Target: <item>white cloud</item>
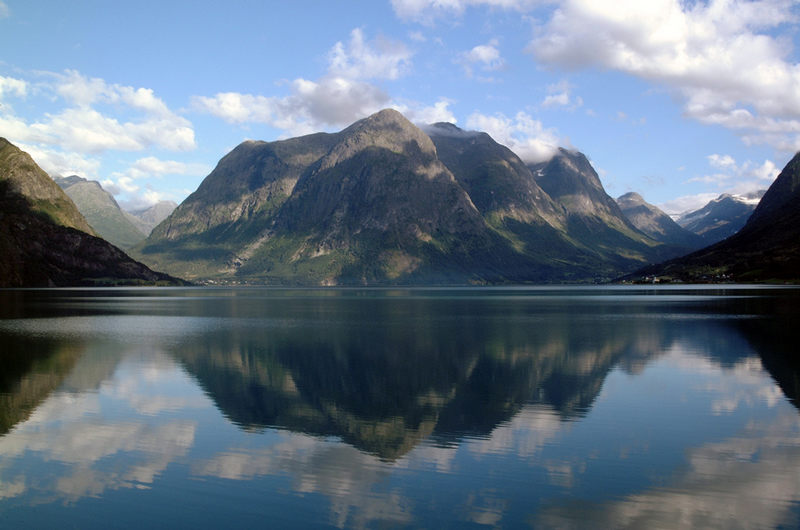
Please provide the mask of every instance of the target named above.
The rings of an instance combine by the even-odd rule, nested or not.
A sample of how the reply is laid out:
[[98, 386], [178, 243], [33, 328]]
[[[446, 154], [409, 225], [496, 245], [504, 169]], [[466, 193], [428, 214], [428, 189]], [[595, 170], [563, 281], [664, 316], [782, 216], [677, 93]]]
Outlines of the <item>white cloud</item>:
[[[91, 179], [96, 179], [101, 165], [100, 161], [95, 158], [87, 157], [75, 152], [63, 152], [40, 146], [24, 144], [17, 144], [17, 147], [28, 153], [41, 168], [50, 175], [56, 175], [67, 176], [76, 174]], [[2, 128], [2, 120], [0, 120], [0, 128]]]
[[23, 120], [11, 114], [0, 115], [0, 131], [3, 136], [13, 143], [19, 144], [23, 142], [39, 142], [47, 138], [36, 131], [31, 129]]
[[[98, 153], [109, 150], [137, 151], [155, 147], [177, 151], [186, 151], [196, 148], [194, 133], [191, 122], [169, 110], [165, 103], [154, 95], [151, 89], [108, 84], [102, 79], [87, 77], [73, 70], [68, 70], [63, 74], [44, 74], [53, 81], [39, 85], [40, 89], [56, 97], [65, 99], [71, 106], [55, 113], [48, 113], [36, 120], [27, 122], [7, 112], [0, 116], [0, 126], [11, 141], [56, 146], [63, 150], [81, 153]], [[27, 88], [24, 81], [2, 78], [0, 89], [23, 96]], [[107, 105], [109, 109], [98, 110], [94, 105]]]
[[300, 110], [300, 115], [312, 123], [316, 123], [332, 125], [346, 125], [356, 120], [379, 110], [387, 105], [390, 100], [389, 95], [376, 86], [355, 80], [339, 77], [328, 77], [316, 82], [300, 79], [293, 83], [293, 94], [283, 109], [287, 124], [291, 122], [294, 109]]
[[491, 39], [488, 43], [475, 46], [470, 50], [459, 55], [457, 61], [463, 65], [467, 76], [472, 77], [473, 73], [473, 66], [477, 65], [485, 72], [500, 70], [505, 66], [505, 62], [498, 48], [499, 42], [495, 39]]
[[162, 160], [151, 156], [136, 160], [131, 168], [130, 174], [135, 178], [140, 178], [150, 176], [175, 175], [185, 175], [202, 176], [210, 172], [210, 168], [203, 164], [189, 164], [172, 160]]
[[10, 16], [10, 12], [8, 6], [2, 1], [0, 1], [0, 19], [6, 18]]
[[729, 155], [712, 154], [707, 157], [709, 164], [713, 167], [724, 169], [730, 169], [736, 167], [735, 159]]
[[[0, 76], [0, 99], [1, 101], [8, 93], [20, 97], [25, 97], [27, 90], [27, 83], [23, 80], [8, 77]], [[2, 14], [2, 7], [0, 3], [0, 12]], [[0, 14], [0, 18], [2, 18], [1, 14]]]
[[435, 19], [456, 16], [460, 16], [469, 7], [486, 7], [525, 12], [539, 5], [552, 3], [552, 0], [391, 0], [392, 6], [397, 16], [406, 20], [413, 20], [425, 24], [432, 24]]
[[359, 28], [352, 30], [349, 43], [346, 45], [341, 42], [337, 42], [329, 53], [329, 73], [334, 76], [352, 79], [397, 79], [407, 70], [410, 65], [412, 53], [401, 43], [390, 41], [386, 39], [380, 38], [370, 44], [365, 41], [363, 31]]
[[393, 105], [394, 108], [405, 115], [411, 122], [421, 125], [443, 122], [456, 123], [457, 121], [450, 109], [448, 108], [452, 101], [448, 99], [441, 99], [432, 106], [426, 106], [422, 107], [402, 105]]
[[187, 163], [171, 160], [162, 160], [151, 156], [136, 160], [129, 168], [121, 172], [113, 172], [110, 177], [101, 181], [102, 187], [115, 196], [126, 195], [126, 199], [121, 201], [128, 210], [147, 207], [156, 203], [161, 200], [177, 198], [166, 193], [157, 191], [148, 187], [143, 188], [137, 181], [142, 181], [150, 178], [171, 175], [205, 176], [210, 172], [210, 168], [204, 164], [192, 163]]
[[98, 78], [89, 78], [74, 70], [67, 70], [62, 74], [51, 74], [55, 80], [55, 91], [66, 100], [81, 107], [85, 107], [97, 103], [120, 103], [153, 115], [170, 118], [175, 116], [161, 99], [156, 97], [152, 89], [144, 88], [137, 88], [115, 84], [108, 84], [105, 80]]
[[194, 132], [189, 121], [177, 116], [161, 117], [147, 116], [142, 120], [121, 122], [90, 107], [67, 108], [57, 114], [47, 114], [44, 120], [29, 124], [30, 134], [27, 139], [83, 153], [97, 153], [109, 150], [138, 151], [153, 147], [157, 147], [177, 151], [187, 151], [195, 148]]
[[569, 110], [573, 110], [583, 105], [583, 100], [580, 96], [572, 97], [571, 92], [574, 87], [566, 81], [562, 81], [547, 87], [547, 95], [542, 103], [542, 107], [547, 108], [554, 108], [561, 107]]
[[230, 123], [243, 123], [247, 122], [272, 123], [274, 115], [280, 105], [280, 100], [276, 98], [229, 92], [219, 93], [212, 97], [194, 96], [191, 104], [196, 111], [209, 113]]
[[697, 194], [681, 196], [657, 205], [661, 210], [670, 215], [675, 215], [690, 211], [693, 211], [701, 208], [706, 204], [717, 197], [720, 193], [701, 193]]
[[367, 43], [361, 30], [354, 29], [348, 45], [338, 42], [328, 54], [329, 66], [326, 74], [316, 81], [299, 78], [289, 83], [290, 94], [281, 98], [231, 92], [217, 94], [211, 97], [199, 96], [192, 97], [192, 107], [197, 111], [211, 114], [231, 123], [263, 123], [283, 130], [291, 136], [305, 134], [328, 128], [345, 126], [390, 105], [391, 99], [385, 91], [367, 80], [374, 79], [395, 79], [403, 74], [410, 64], [411, 54], [403, 45], [382, 39]]
[[195, 110], [211, 114], [231, 123], [261, 123], [282, 129], [290, 135], [306, 134], [331, 127], [347, 125], [358, 119], [384, 108], [390, 101], [389, 96], [376, 86], [339, 77], [326, 77], [316, 82], [304, 79], [298, 79], [291, 83], [291, 95], [283, 97], [268, 97], [257, 95], [234, 93], [223, 93], [210, 97], [196, 96], [192, 98], [192, 105]]
[[740, 163], [730, 155], [711, 154], [707, 158], [709, 166], [717, 171], [707, 174], [690, 177], [687, 182], [710, 184], [718, 189], [714, 192], [705, 192], [692, 195], [685, 195], [658, 205], [665, 212], [672, 215], [699, 209], [723, 193], [739, 194], [743, 195], [768, 188], [780, 172], [779, 168], [770, 160], [766, 160], [760, 164], [749, 160]]
[[492, 39], [489, 43], [476, 46], [466, 54], [466, 57], [469, 62], [476, 63], [481, 63], [483, 68], [487, 70], [495, 70], [502, 67], [504, 63], [504, 61], [500, 54], [498, 47], [499, 44], [497, 39]]
[[760, 164], [748, 160], [740, 163], [730, 155], [711, 154], [707, 157], [710, 167], [720, 170], [712, 174], [690, 178], [688, 182], [705, 182], [727, 187], [726, 191], [730, 193], [747, 193], [768, 187], [778, 175], [780, 169], [769, 159]]
[[655, 0], [648, 2], [608, 0], [568, 0], [560, 6], [530, 44], [529, 50], [540, 62], [570, 68], [599, 67], [617, 70], [672, 87], [684, 100], [687, 115], [702, 122], [721, 125], [751, 135], [750, 141], [775, 143], [781, 137], [783, 147], [800, 148], [800, 138], [797, 134], [787, 137], [786, 132], [797, 132], [797, 120], [800, 116], [800, 65], [789, 61], [790, 42], [767, 32], [797, 20], [790, 0], [712, 0], [708, 2], [687, 3], [676, 0]]
[[478, 113], [470, 115], [466, 124], [468, 128], [487, 132], [494, 140], [508, 147], [527, 163], [534, 163], [549, 160], [555, 153], [562, 142], [554, 130], [545, 128], [540, 121], [534, 119], [526, 113], [519, 111], [513, 119], [501, 114], [490, 116]]

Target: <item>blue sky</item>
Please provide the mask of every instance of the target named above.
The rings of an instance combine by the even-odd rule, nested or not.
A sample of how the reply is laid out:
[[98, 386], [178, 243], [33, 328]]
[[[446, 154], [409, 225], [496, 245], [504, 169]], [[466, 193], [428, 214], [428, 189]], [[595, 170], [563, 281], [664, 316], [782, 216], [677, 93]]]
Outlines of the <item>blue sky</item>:
[[741, 1], [617, 0], [407, 0], [266, 2], [144, 1], [139, 2], [0, 0], [0, 134], [30, 153], [50, 174], [75, 174], [102, 182], [124, 207], [142, 206], [160, 199], [180, 201], [195, 189], [223, 155], [245, 139], [273, 140], [319, 131], [336, 131], [382, 108], [395, 107], [416, 123], [450, 121], [465, 129], [484, 130], [528, 161], [545, 160], [558, 145], [580, 150], [590, 158], [610, 196], [636, 191], [671, 213], [699, 206], [723, 192], [742, 193], [765, 188], [800, 147], [800, 67], [798, 51], [799, 2], [780, 0]]

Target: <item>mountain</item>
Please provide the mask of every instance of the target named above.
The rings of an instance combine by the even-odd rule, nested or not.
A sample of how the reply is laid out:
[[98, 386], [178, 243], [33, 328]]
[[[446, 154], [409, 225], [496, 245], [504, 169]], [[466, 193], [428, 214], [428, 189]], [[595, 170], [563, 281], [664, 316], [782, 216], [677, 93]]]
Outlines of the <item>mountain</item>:
[[[260, 283], [333, 284], [456, 283], [578, 281], [607, 278], [661, 258], [666, 247], [648, 238], [628, 223], [615, 203], [599, 188], [616, 212], [593, 218], [592, 230], [574, 230], [574, 215], [560, 202], [554, 199], [519, 157], [484, 133], [465, 132], [449, 124], [437, 124], [421, 130], [394, 110], [385, 110], [357, 122], [338, 133], [321, 133], [275, 142], [246, 141], [227, 154], [194, 192], [134, 250], [135, 255], [150, 265], [184, 277]], [[586, 160], [584, 170], [597, 176]], [[604, 233], [603, 222], [616, 223]], [[541, 174], [547, 176], [550, 167], [541, 167]]]
[[595, 264], [606, 262], [614, 265], [617, 270], [632, 266], [634, 262], [656, 262], [680, 254], [680, 251], [657, 242], [638, 230], [625, 216], [616, 201], [606, 193], [594, 168], [583, 153], [560, 148], [556, 154], [548, 161], [528, 166], [541, 188], [562, 207], [566, 217], [566, 231], [570, 239], [578, 246], [592, 255]]
[[677, 223], [684, 228], [702, 237], [707, 246], [722, 240], [734, 234], [743, 227], [763, 196], [765, 190], [742, 196], [738, 195], [724, 194], [711, 201], [700, 209], [683, 213], [677, 218]]
[[62, 190], [31, 158], [28, 154], [19, 150], [4, 138], [0, 138], [0, 183], [3, 187], [3, 198], [14, 197], [21, 197], [25, 199], [27, 209], [33, 214], [37, 214], [60, 226], [69, 227], [89, 234], [96, 235], [93, 230], [71, 200]]
[[687, 252], [707, 245], [702, 238], [677, 224], [671, 217], [655, 206], [646, 202], [638, 193], [631, 192], [618, 197], [616, 200], [626, 218], [638, 229], [656, 241], [678, 247], [685, 248]]
[[19, 287], [158, 283], [163, 284], [178, 284], [178, 280], [152, 270], [128, 257], [125, 253], [104, 240], [97, 237], [69, 197], [29, 156], [4, 138], [0, 138], [0, 257], [0, 287]]
[[147, 208], [125, 211], [132, 223], [147, 236], [150, 234], [155, 227], [172, 213], [178, 205], [173, 201], [162, 200]]
[[132, 223], [127, 214], [123, 211], [110, 193], [103, 189], [99, 182], [88, 180], [75, 175], [67, 177], [54, 177], [54, 181], [61, 187], [72, 200], [98, 235], [120, 248], [128, 248], [140, 242], [146, 237], [145, 233]]
[[785, 167], [764, 195], [745, 225], [737, 233], [722, 241], [684, 257], [656, 266], [643, 269], [627, 277], [635, 281], [655, 277], [664, 281], [712, 281], [716, 280], [737, 281], [799, 281], [800, 275], [800, 152]]

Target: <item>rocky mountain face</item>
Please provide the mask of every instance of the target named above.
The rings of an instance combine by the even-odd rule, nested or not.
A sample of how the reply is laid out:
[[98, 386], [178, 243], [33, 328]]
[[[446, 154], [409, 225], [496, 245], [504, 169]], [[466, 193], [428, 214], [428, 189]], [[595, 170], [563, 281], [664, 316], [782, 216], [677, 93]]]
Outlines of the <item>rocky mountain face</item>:
[[655, 262], [681, 254], [680, 250], [659, 243], [638, 230], [625, 216], [616, 201], [606, 193], [595, 170], [584, 154], [561, 148], [550, 161], [528, 166], [537, 182], [546, 193], [563, 208], [566, 218], [566, 231], [570, 239], [577, 245], [593, 255], [593, 261], [608, 261], [620, 269], [630, 266], [632, 261], [646, 261]]
[[67, 177], [54, 177], [54, 181], [63, 189], [99, 236], [120, 248], [128, 248], [142, 241], [147, 235], [129, 219], [130, 216], [123, 211], [110, 193], [103, 189], [99, 182], [88, 180], [75, 175]]
[[[201, 185], [133, 251], [146, 263], [184, 277], [264, 283], [328, 284], [538, 282], [602, 279], [658, 259], [666, 247], [640, 233], [624, 217], [615, 202], [603, 191], [596, 174], [584, 156], [563, 152], [551, 166], [527, 167], [518, 157], [483, 133], [467, 133], [452, 125], [436, 124], [422, 131], [394, 110], [384, 110], [334, 134], [321, 133], [277, 142], [244, 142], [223, 158]], [[587, 187], [603, 205], [574, 206], [566, 185], [556, 199], [541, 182], [557, 187], [554, 171], [581, 189], [572, 195], [581, 196]]]
[[164, 274], [154, 272], [145, 266], [133, 260], [116, 247], [96, 236], [74, 204], [64, 192], [28, 155], [6, 140], [0, 137], [0, 257], [0, 287], [64, 286], [81, 285], [138, 284], [176, 284], [180, 282]]
[[764, 190], [743, 196], [739, 195], [724, 194], [711, 201], [700, 209], [683, 213], [677, 218], [677, 223], [684, 228], [702, 237], [706, 245], [715, 243], [733, 235], [743, 227], [755, 209], [764, 193]]
[[173, 212], [178, 205], [174, 201], [162, 200], [147, 208], [125, 211], [125, 213], [133, 224], [142, 232], [147, 236], [151, 233], [153, 229]]
[[634, 192], [630, 192], [615, 199], [626, 218], [639, 230], [655, 240], [665, 244], [683, 248], [687, 252], [706, 246], [705, 240], [698, 235], [680, 226], [667, 214], [655, 206], [647, 202], [638, 194]]
[[653, 267], [646, 268], [629, 277], [634, 280], [656, 277], [663, 280], [698, 281], [798, 281], [800, 267], [800, 152], [785, 167], [764, 195], [744, 226], [729, 238], [684, 257]]
[[31, 212], [40, 214], [47, 218], [54, 223], [62, 226], [69, 227], [94, 235], [95, 233], [73, 202], [51, 178], [38, 166], [28, 154], [18, 149], [4, 138], [0, 138], [0, 180], [3, 184], [5, 194], [24, 198]]

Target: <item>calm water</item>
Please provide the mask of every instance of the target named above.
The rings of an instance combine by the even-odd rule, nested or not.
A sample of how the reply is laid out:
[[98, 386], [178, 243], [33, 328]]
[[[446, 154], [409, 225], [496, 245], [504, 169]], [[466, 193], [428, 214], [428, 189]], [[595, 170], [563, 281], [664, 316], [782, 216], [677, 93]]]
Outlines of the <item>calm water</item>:
[[794, 528], [800, 525], [800, 351], [800, 289], [736, 287], [708, 288], [525, 288], [384, 290], [128, 289], [0, 291], [0, 527], [337, 527]]

